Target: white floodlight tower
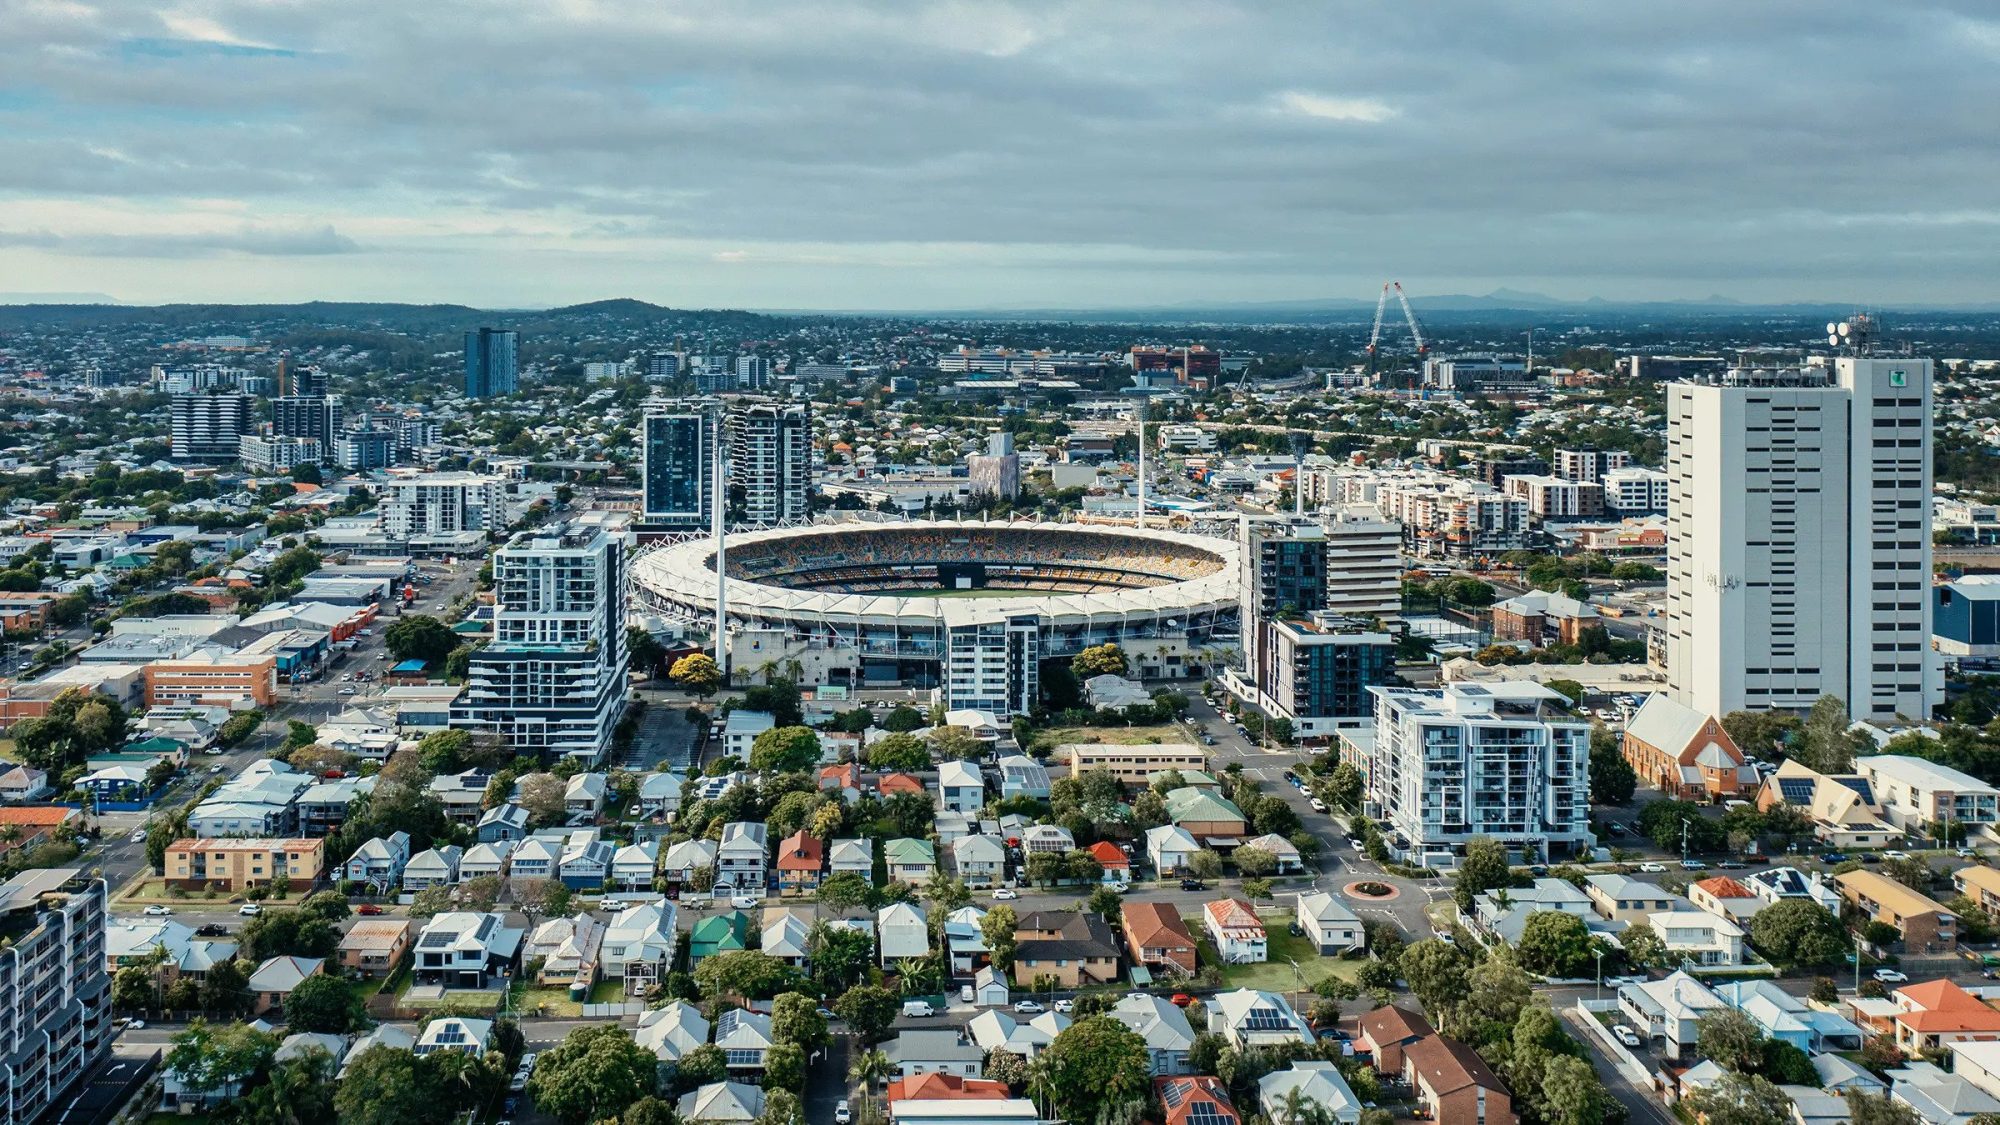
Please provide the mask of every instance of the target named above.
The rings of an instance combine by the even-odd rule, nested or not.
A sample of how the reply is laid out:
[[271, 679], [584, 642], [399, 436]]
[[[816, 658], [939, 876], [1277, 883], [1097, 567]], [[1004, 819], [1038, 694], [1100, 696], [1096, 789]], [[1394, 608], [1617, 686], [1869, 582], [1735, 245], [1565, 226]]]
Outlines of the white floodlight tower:
[[1147, 486], [1146, 475], [1146, 424], [1148, 399], [1142, 394], [1137, 401], [1138, 433], [1138, 450], [1137, 471], [1138, 479], [1137, 508], [1135, 526], [1142, 530], [1146, 525]]
[[727, 495], [725, 465], [722, 449], [725, 438], [725, 421], [726, 407], [718, 404], [713, 412], [714, 438], [712, 445], [712, 534], [715, 544], [714, 566], [716, 575], [715, 621], [715, 660], [723, 684], [728, 684], [730, 675], [726, 623], [726, 517]]

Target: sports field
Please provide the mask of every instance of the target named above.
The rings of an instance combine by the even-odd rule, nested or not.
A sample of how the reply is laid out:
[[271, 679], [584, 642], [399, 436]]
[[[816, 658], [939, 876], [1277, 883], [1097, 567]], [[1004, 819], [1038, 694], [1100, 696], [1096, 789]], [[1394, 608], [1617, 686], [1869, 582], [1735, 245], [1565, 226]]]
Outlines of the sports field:
[[986, 588], [947, 589], [943, 588], [900, 591], [890, 591], [887, 596], [917, 598], [954, 598], [959, 599], [976, 598], [1031, 597], [1037, 596], [1038, 591], [1017, 589], [984, 587]]

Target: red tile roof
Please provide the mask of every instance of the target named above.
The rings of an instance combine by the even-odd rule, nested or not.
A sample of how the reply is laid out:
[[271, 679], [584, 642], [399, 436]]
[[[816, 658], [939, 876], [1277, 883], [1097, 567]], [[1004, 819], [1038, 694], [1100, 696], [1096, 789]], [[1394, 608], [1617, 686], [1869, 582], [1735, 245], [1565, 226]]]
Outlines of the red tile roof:
[[925, 790], [922, 782], [914, 776], [904, 773], [891, 773], [883, 776], [877, 783], [879, 791], [884, 794], [901, 793], [923, 793]]
[[824, 848], [822, 842], [800, 830], [780, 842], [776, 865], [779, 870], [818, 871], [823, 866]]
[[1726, 876], [1715, 876], [1695, 882], [1694, 886], [1701, 889], [1713, 897], [1719, 899], [1755, 897], [1752, 891], [1736, 879]]
[[1099, 841], [1085, 850], [1106, 870], [1129, 869], [1131, 864], [1130, 858], [1117, 846], [1107, 841]]
[[952, 1074], [932, 1072], [895, 1080], [889, 1084], [886, 1097], [890, 1104], [906, 1099], [941, 1100], [1006, 1100], [1009, 1096], [1006, 1085], [998, 1081], [966, 1078]]

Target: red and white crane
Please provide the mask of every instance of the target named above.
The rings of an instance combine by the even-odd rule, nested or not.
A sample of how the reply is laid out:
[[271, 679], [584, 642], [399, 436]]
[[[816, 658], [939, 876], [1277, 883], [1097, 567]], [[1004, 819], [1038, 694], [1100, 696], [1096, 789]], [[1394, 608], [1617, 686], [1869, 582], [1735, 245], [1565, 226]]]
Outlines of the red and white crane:
[[1421, 328], [1399, 280], [1383, 283], [1378, 300], [1367, 350], [1368, 375], [1375, 375], [1379, 341], [1385, 312], [1392, 289], [1410, 329], [1420, 365], [1427, 354], [1428, 346], [1421, 332]]

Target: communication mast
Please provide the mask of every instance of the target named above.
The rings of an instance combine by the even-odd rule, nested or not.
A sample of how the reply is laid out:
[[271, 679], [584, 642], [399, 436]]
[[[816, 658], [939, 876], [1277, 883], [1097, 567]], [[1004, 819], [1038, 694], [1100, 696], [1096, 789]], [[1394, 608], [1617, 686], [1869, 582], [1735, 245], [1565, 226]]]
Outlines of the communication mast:
[[1367, 347], [1367, 373], [1372, 378], [1376, 373], [1378, 345], [1388, 301], [1392, 290], [1405, 317], [1415, 345], [1419, 365], [1423, 362], [1428, 350], [1428, 345], [1421, 333], [1421, 328], [1404, 291], [1398, 280], [1384, 283], [1380, 292]]

